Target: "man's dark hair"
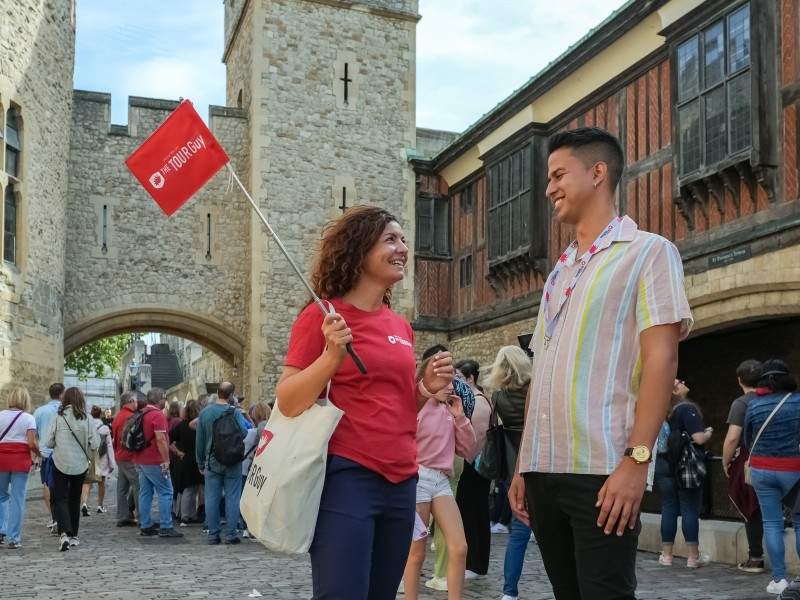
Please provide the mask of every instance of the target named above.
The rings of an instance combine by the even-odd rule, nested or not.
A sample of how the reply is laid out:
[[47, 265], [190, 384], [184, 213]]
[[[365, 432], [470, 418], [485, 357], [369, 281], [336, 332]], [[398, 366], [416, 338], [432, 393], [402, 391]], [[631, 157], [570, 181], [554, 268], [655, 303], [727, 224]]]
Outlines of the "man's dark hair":
[[233, 383], [225, 381], [220, 384], [218, 390], [218, 395], [220, 399], [227, 400], [231, 397], [235, 390], [235, 386]]
[[149, 405], [155, 405], [159, 403], [165, 396], [165, 391], [161, 388], [155, 387], [150, 389], [147, 393], [146, 398], [146, 403]]
[[619, 140], [608, 131], [595, 127], [583, 127], [557, 133], [549, 137], [548, 148], [548, 155], [561, 148], [568, 148], [583, 161], [587, 167], [599, 162], [604, 162], [608, 169], [608, 177], [612, 192], [616, 190], [622, 174], [625, 164], [624, 154]]
[[422, 361], [424, 361], [431, 357], [440, 352], [445, 352], [449, 350], [443, 345], [441, 344], [437, 344], [425, 350], [422, 355]]
[[56, 400], [59, 399], [65, 390], [65, 386], [61, 383], [53, 383], [49, 388], [49, 397]]
[[771, 359], [766, 361], [762, 365], [762, 371], [757, 386], [767, 388], [774, 392], [794, 392], [797, 388], [797, 381], [791, 374], [788, 367], [784, 361], [779, 359]]
[[739, 364], [736, 370], [736, 374], [739, 379], [745, 386], [753, 388], [756, 387], [761, 376], [762, 368], [762, 362], [752, 359], [748, 359]]

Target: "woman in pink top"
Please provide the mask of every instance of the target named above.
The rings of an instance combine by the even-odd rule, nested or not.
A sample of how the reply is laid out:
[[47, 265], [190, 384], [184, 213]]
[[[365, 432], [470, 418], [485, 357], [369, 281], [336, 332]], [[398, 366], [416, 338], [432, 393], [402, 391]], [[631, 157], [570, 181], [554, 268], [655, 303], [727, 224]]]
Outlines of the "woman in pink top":
[[[477, 450], [476, 437], [472, 425], [465, 415], [460, 397], [454, 393], [451, 383], [426, 401], [417, 416], [417, 457], [419, 478], [416, 489], [416, 510], [422, 521], [428, 523], [432, 513], [446, 540], [448, 553], [447, 577], [448, 599], [460, 599], [463, 588], [467, 548], [462, 520], [449, 481], [455, 453], [471, 461]], [[421, 568], [425, 557], [425, 537], [412, 543], [404, 575], [404, 590], [407, 600], [416, 600]], [[422, 362], [418, 370], [417, 379], [421, 379], [430, 357]]]

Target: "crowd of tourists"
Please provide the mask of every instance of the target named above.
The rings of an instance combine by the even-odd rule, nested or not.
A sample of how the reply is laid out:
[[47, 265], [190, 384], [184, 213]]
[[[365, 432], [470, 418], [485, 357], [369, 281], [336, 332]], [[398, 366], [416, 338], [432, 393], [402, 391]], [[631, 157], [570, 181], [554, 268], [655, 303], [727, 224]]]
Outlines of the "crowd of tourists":
[[[768, 594], [780, 595], [789, 585], [785, 563], [784, 530], [787, 521], [793, 524], [795, 535], [795, 551], [800, 559], [800, 404], [796, 378], [782, 359], [770, 359], [764, 362], [751, 359], [742, 362], [736, 370], [736, 381], [742, 392], [731, 404], [727, 419], [728, 427], [722, 447], [722, 468], [728, 480], [728, 496], [745, 522], [748, 558], [737, 565], [742, 572], [757, 574], [765, 572], [764, 546], [769, 558], [772, 576], [766, 587]], [[654, 474], [654, 487], [661, 501], [661, 531], [662, 549], [658, 563], [672, 567], [678, 515], [687, 552], [686, 567], [697, 568], [706, 565], [711, 559], [700, 551], [700, 518], [705, 480], [711, 465], [705, 461], [710, 454], [705, 448], [714, 430], [705, 426], [701, 407], [689, 397], [690, 390], [683, 380], [675, 380], [670, 410], [658, 436]]]
[[[60, 382], [49, 386], [50, 400], [31, 414], [30, 394], [25, 388], [14, 388], [7, 396], [8, 409], [0, 412], [0, 543], [11, 549], [20, 548], [29, 473], [34, 465], [38, 466], [50, 531], [58, 537], [58, 549], [63, 552], [80, 545], [79, 531], [81, 518], [105, 513], [105, 480], [116, 477], [116, 527], [138, 527], [142, 537], [183, 538], [180, 527], [202, 524], [209, 544], [236, 544], [249, 535], [238, 511], [242, 486], [259, 436], [269, 418], [270, 408], [265, 404], [256, 404], [244, 411], [234, 393], [235, 387], [229, 382], [220, 383], [218, 393], [180, 404], [176, 402], [167, 407], [165, 391], [154, 387], [145, 394], [132, 390], [121, 395], [117, 415], [105, 415], [97, 405], [87, 409], [83, 392], [77, 386], [66, 389]], [[89, 506], [91, 487], [97, 485], [96, 509]], [[151, 518], [153, 501], [158, 507], [158, 523]]]

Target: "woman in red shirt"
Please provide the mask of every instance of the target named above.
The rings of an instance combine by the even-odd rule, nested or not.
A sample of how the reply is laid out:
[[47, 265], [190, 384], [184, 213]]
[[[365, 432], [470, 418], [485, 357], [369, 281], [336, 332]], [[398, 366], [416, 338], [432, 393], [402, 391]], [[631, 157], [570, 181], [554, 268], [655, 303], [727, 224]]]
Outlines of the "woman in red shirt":
[[[325, 228], [311, 277], [315, 293], [331, 303], [335, 312], [324, 317], [314, 302], [306, 306], [293, 325], [283, 371], [276, 392], [280, 411], [287, 416], [298, 416], [324, 394], [327, 383], [331, 382], [330, 400], [345, 413], [330, 441], [326, 476], [311, 554], [314, 599], [341, 598], [379, 600], [395, 598], [408, 554], [414, 526], [416, 478], [416, 413], [429, 397], [451, 383], [454, 373], [451, 355], [444, 351], [431, 360], [419, 385], [415, 384], [415, 360], [411, 324], [390, 309], [391, 287], [403, 279], [408, 258], [406, 239], [396, 217], [379, 207], [357, 205]], [[345, 351], [351, 341], [368, 372], [363, 376]]]

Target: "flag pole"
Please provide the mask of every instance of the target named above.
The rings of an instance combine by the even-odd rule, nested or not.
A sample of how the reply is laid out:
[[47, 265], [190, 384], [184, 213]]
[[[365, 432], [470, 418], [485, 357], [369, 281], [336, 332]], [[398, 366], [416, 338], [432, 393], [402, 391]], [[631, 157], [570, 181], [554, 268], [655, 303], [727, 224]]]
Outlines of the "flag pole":
[[[328, 309], [306, 279], [278, 236], [273, 229], [233, 169], [229, 160], [226, 165], [231, 175], [242, 191], [250, 203], [252, 207], [285, 257], [312, 297], [314, 302], [317, 304], [324, 315], [328, 315]], [[346, 349], [359, 370], [363, 374], [367, 373], [366, 368], [354, 350], [351, 343], [347, 343]]]

